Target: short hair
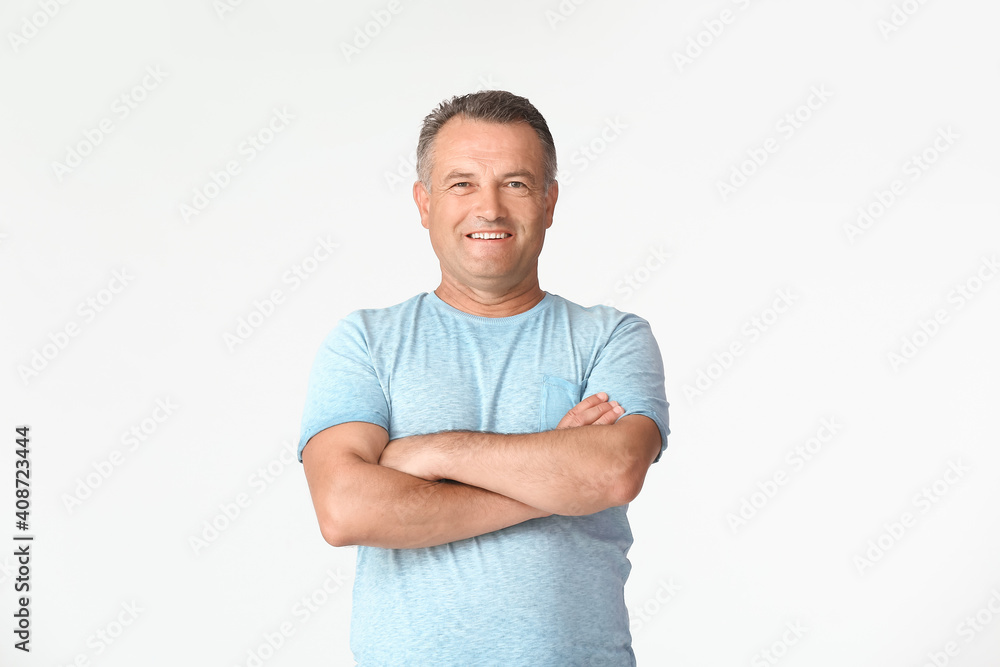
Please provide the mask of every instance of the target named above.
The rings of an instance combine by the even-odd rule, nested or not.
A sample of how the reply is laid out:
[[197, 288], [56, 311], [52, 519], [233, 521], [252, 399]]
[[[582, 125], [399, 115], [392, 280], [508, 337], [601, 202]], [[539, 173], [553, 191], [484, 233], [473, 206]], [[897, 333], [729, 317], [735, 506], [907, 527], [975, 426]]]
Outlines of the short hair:
[[544, 164], [544, 187], [545, 191], [556, 180], [557, 162], [554, 142], [544, 117], [526, 98], [502, 90], [486, 90], [459, 96], [455, 96], [442, 102], [424, 119], [418, 141], [416, 170], [419, 179], [429, 191], [434, 139], [443, 125], [454, 116], [462, 116], [468, 119], [501, 124], [528, 123], [534, 130], [542, 143]]

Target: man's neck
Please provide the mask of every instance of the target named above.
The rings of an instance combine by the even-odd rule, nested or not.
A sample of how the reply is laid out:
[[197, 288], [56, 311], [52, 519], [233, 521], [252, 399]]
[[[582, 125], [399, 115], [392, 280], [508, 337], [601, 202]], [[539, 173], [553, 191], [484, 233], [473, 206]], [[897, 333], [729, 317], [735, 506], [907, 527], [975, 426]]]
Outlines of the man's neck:
[[544, 298], [545, 294], [536, 281], [527, 287], [500, 294], [477, 290], [468, 286], [451, 284], [444, 280], [434, 292], [442, 301], [459, 310], [473, 315], [485, 317], [508, 317], [528, 311], [536, 305]]

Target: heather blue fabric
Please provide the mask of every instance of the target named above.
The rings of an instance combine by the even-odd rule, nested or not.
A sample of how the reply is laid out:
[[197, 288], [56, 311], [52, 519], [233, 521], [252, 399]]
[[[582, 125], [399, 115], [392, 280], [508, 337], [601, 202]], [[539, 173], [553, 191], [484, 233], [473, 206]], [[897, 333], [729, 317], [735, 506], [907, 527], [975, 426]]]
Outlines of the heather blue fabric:
[[[391, 438], [456, 429], [519, 434], [553, 429], [564, 414], [585, 396], [604, 390], [630, 413], [650, 416], [661, 432], [661, 455], [669, 432], [662, 357], [646, 320], [603, 305], [585, 308], [548, 292], [532, 310], [506, 318], [477, 317], [451, 307], [431, 291], [389, 308], [355, 311], [340, 321], [321, 346], [311, 371], [298, 455], [311, 437], [325, 428], [349, 421], [367, 421], [386, 428]], [[623, 588], [632, 566], [626, 556], [633, 540], [624, 505], [586, 516], [552, 516], [528, 521], [495, 532], [430, 548], [400, 550], [358, 546], [351, 628], [351, 648], [360, 666], [485, 665], [512, 666], [635, 665]]]

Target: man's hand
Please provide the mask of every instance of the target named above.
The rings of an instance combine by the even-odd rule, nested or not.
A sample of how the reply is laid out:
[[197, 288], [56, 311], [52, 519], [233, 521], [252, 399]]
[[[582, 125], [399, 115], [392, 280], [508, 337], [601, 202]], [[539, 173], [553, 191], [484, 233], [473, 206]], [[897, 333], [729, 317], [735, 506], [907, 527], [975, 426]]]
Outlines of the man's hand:
[[[438, 481], [442, 477], [435, 473], [436, 466], [434, 456], [440, 452], [434, 446], [436, 439], [427, 435], [414, 435], [391, 440], [382, 452], [378, 464], [430, 481]], [[557, 425], [557, 429], [562, 429], [590, 425], [604, 425], [613, 424], [624, 413], [624, 409], [615, 401], [609, 401], [609, 396], [603, 391], [586, 398], [567, 412]]]
[[603, 391], [586, 398], [575, 406], [562, 418], [557, 426], [558, 429], [600, 424], [613, 424], [624, 413], [624, 409], [615, 401], [609, 401], [609, 396]]

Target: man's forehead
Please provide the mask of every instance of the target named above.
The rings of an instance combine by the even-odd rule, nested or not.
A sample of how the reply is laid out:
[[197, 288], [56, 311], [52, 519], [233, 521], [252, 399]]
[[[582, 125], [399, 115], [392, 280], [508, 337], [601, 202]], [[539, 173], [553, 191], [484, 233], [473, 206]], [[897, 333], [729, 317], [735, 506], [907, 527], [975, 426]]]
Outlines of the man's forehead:
[[541, 143], [532, 127], [526, 122], [505, 124], [471, 120], [457, 115], [443, 125], [434, 142], [434, 163], [435, 171], [447, 173], [460, 168], [464, 164], [468, 164], [470, 168], [476, 165], [480, 168], [501, 168], [523, 171], [540, 169], [543, 158]]

